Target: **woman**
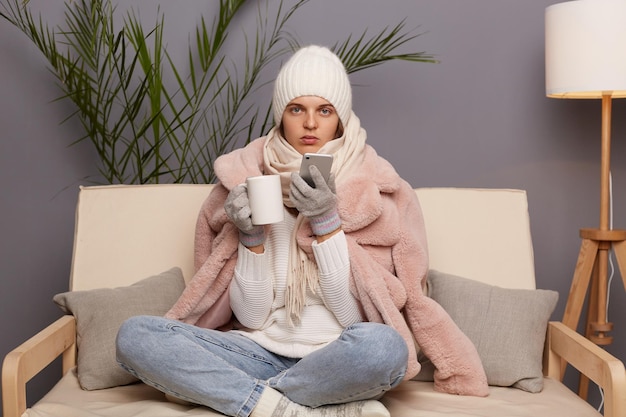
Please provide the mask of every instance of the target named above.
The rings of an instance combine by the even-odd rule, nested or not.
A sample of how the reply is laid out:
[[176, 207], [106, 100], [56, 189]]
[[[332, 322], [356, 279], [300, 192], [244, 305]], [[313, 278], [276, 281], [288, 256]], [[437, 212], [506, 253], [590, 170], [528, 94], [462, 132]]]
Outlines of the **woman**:
[[[475, 348], [438, 305], [421, 293], [428, 266], [424, 229], [420, 207], [413, 189], [366, 142], [366, 134], [353, 110], [349, 79], [340, 59], [325, 47], [311, 46], [299, 49], [281, 69], [275, 82], [273, 101], [275, 125], [268, 135], [216, 160], [214, 169], [220, 181], [203, 205], [196, 228], [196, 274], [166, 317], [135, 317], [124, 323], [118, 336], [118, 360], [125, 369], [172, 397], [208, 406], [229, 416], [389, 416], [387, 409], [378, 400], [384, 393], [420, 371], [414, 340], [437, 367], [435, 388], [456, 394], [487, 395], [486, 379]], [[249, 175], [280, 174], [286, 220], [269, 226], [252, 226], [246, 189], [242, 184]], [[310, 171], [316, 187], [309, 186], [297, 173], [302, 156], [306, 151], [334, 155], [332, 172], [328, 184], [314, 166]]]

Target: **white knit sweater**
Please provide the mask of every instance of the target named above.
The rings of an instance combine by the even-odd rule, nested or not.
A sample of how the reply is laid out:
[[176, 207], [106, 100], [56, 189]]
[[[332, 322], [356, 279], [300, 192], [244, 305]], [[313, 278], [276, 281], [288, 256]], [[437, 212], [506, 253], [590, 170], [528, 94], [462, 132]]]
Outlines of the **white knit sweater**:
[[320, 244], [313, 243], [313, 251], [320, 274], [319, 287], [314, 292], [309, 289], [305, 306], [301, 314], [300, 324], [292, 326], [288, 323], [285, 306], [284, 295], [287, 279], [287, 269], [289, 253], [289, 244], [295, 223], [295, 217], [285, 210], [285, 221], [271, 226], [263, 254], [255, 254], [240, 244], [234, 279], [230, 287], [230, 297], [231, 307], [239, 322], [248, 329], [239, 332], [275, 353], [289, 357], [302, 357], [324, 346], [338, 337], [344, 328], [362, 320], [358, 303], [351, 294], [349, 288], [350, 263], [346, 239], [342, 231]]

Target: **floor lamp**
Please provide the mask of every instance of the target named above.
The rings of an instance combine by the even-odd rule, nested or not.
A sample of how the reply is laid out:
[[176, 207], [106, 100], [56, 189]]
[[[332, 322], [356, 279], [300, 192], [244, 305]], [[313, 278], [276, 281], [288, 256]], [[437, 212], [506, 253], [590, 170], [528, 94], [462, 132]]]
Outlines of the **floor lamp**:
[[[600, 196], [600, 220], [599, 228], [580, 230], [581, 246], [563, 319], [564, 324], [573, 329], [577, 328], [587, 293], [589, 293], [585, 336], [599, 345], [607, 345], [613, 342], [609, 333], [612, 329], [612, 323], [607, 322], [607, 285], [609, 252], [612, 248], [617, 260], [622, 279], [626, 288], [626, 230], [613, 230], [610, 224], [610, 171], [611, 139], [611, 110], [612, 98], [626, 98], [626, 0], [575, 0], [546, 7], [545, 21], [546, 95], [553, 98], [590, 99], [600, 99], [602, 104]], [[584, 399], [587, 395], [589, 381], [584, 378], [580, 380], [579, 393]]]

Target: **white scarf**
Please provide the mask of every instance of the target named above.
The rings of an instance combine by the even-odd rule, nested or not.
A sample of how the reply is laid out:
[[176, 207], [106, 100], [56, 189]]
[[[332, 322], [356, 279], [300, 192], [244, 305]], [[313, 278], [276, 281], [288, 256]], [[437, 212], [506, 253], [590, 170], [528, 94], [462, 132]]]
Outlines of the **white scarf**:
[[[304, 220], [303, 216], [298, 213], [293, 233], [291, 237], [287, 283], [285, 291], [285, 305], [290, 324], [299, 323], [300, 315], [305, 304], [307, 288], [314, 292], [318, 285], [319, 274], [315, 262], [311, 261], [297, 244], [296, 239], [297, 232]], [[335, 177], [336, 184], [340, 184], [363, 161], [366, 138], [366, 131], [361, 127], [359, 118], [352, 112], [342, 136], [325, 144], [317, 153], [332, 154], [334, 158], [331, 172]], [[279, 126], [276, 126], [268, 133], [263, 152], [265, 174], [280, 174], [283, 193], [283, 199], [285, 206], [293, 208], [289, 195], [291, 173], [299, 171], [302, 155], [291, 146], [280, 134]]]

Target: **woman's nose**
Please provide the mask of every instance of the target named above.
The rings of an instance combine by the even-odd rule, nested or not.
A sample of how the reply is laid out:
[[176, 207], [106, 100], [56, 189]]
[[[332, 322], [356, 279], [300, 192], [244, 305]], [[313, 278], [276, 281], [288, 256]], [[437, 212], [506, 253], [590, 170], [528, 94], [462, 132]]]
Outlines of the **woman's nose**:
[[313, 129], [317, 127], [317, 122], [314, 114], [308, 114], [305, 120], [305, 127], [308, 129]]

